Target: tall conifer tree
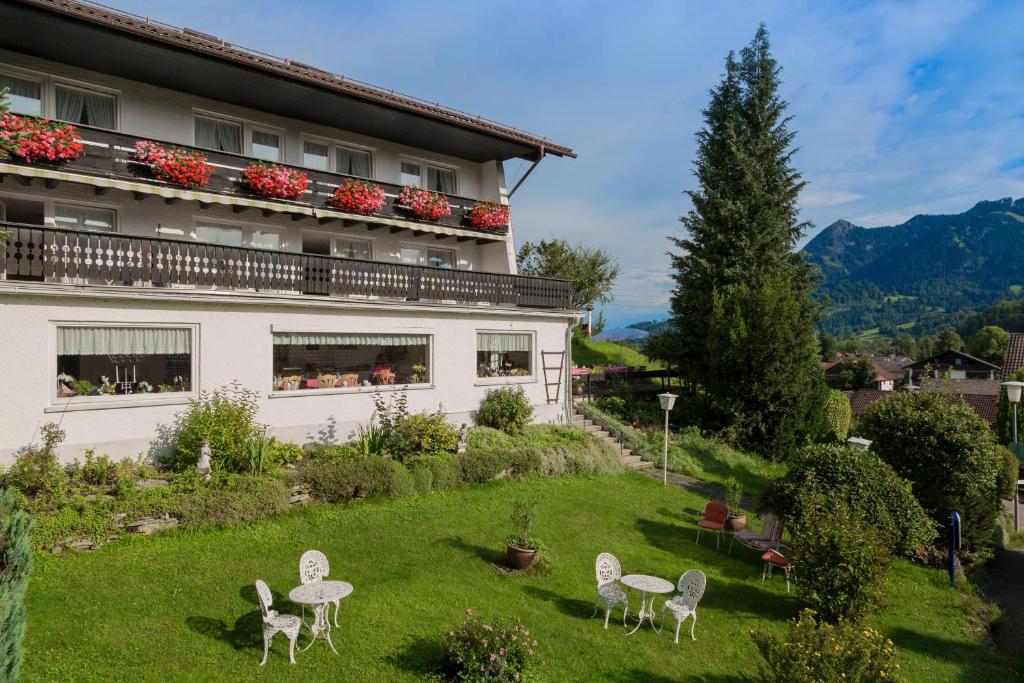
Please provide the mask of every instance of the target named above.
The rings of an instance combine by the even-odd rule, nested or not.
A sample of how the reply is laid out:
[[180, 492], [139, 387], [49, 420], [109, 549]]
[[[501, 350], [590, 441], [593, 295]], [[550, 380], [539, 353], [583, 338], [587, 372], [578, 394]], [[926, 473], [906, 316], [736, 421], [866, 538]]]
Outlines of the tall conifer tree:
[[681, 252], [672, 255], [676, 287], [672, 301], [674, 343], [660, 345], [670, 349], [670, 360], [699, 391], [704, 400], [706, 427], [735, 429], [745, 444], [774, 457], [781, 457], [819, 428], [824, 389], [815, 333], [821, 307], [810, 297], [818, 276], [794, 249], [808, 224], [799, 220], [797, 200], [805, 184], [792, 162], [795, 149], [784, 102], [778, 95], [780, 68], [771, 55], [767, 32], [763, 24], [737, 60], [731, 52], [725, 60], [725, 72], [704, 113], [705, 126], [697, 133], [696, 190], [688, 192], [693, 208], [682, 220], [687, 236], [672, 239]]

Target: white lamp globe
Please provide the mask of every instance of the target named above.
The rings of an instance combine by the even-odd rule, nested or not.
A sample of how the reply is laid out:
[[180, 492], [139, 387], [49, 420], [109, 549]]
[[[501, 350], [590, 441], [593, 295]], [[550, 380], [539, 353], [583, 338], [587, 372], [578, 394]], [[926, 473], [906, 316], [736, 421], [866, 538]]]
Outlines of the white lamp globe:
[[1002, 386], [1006, 388], [1007, 393], [1007, 397], [1010, 403], [1016, 404], [1020, 402], [1022, 394], [1022, 389], [1024, 389], [1024, 382], [1016, 381], [1007, 381], [1002, 383]]
[[[671, 393], [664, 393], [658, 395], [658, 396], [662, 410], [666, 411], [670, 411], [673, 409], [675, 401], [678, 396]], [[1018, 398], [1019, 396], [1019, 389], [1018, 391]]]

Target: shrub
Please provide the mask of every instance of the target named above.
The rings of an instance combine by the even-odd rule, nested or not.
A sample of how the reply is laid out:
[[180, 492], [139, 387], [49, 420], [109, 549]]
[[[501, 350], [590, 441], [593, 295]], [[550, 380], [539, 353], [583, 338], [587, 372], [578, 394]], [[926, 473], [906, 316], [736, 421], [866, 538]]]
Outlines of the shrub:
[[792, 558], [798, 569], [797, 594], [824, 620], [835, 623], [841, 619], [856, 620], [872, 612], [878, 607], [881, 589], [891, 559], [877, 531], [864, 523], [842, 502], [828, 499], [812, 481], [809, 489], [801, 494], [803, 515], [792, 526]]
[[55, 423], [47, 423], [41, 427], [41, 446], [29, 445], [17, 455], [6, 476], [6, 481], [27, 496], [58, 493], [64, 487], [66, 479], [64, 471], [57, 459], [57, 448], [66, 438], [65, 432]]
[[965, 547], [973, 551], [990, 543], [992, 524], [1000, 512], [999, 479], [1004, 464], [991, 429], [970, 407], [954, 396], [930, 392], [898, 392], [872, 404], [858, 422], [863, 436], [873, 440], [871, 450], [891, 465], [898, 474], [911, 482], [914, 493], [925, 510], [937, 521], [944, 523], [950, 509], [960, 510], [963, 519], [962, 536]]
[[724, 501], [729, 511], [730, 516], [743, 516], [743, 487], [739, 480], [734, 477], [729, 477], [726, 481], [724, 487]]
[[22, 641], [26, 626], [26, 613], [24, 601], [32, 565], [31, 543], [32, 519], [22, 507], [13, 491], [0, 488], [0, 680], [9, 681], [17, 680], [22, 656]]
[[823, 423], [824, 429], [821, 440], [835, 442], [844, 442], [848, 434], [852, 417], [852, 413], [849, 399], [842, 391], [835, 389], [830, 389], [827, 393], [823, 410]]
[[207, 525], [224, 525], [255, 520], [281, 514], [288, 510], [289, 489], [280, 480], [265, 476], [229, 475], [219, 482], [183, 497], [180, 503], [180, 520], [183, 526], [188, 527]]
[[465, 618], [458, 627], [448, 632], [442, 664], [443, 672], [448, 679], [465, 683], [488, 682], [500, 682], [504, 683], [522, 681], [529, 673], [531, 665], [536, 657], [535, 650], [537, 642], [519, 620], [515, 619], [507, 624], [489, 624], [474, 615], [472, 609], [467, 609]]
[[532, 418], [534, 411], [522, 387], [502, 387], [489, 390], [480, 403], [475, 415], [476, 425], [497, 429], [510, 434], [520, 434]]
[[488, 483], [507, 471], [509, 461], [506, 452], [487, 450], [480, 451], [468, 451], [457, 456], [461, 467], [461, 480], [466, 483], [471, 484]]
[[786, 475], [772, 482], [761, 498], [761, 506], [797, 523], [806, 513], [801, 507], [804, 498], [800, 494], [813, 486], [824, 492], [832, 499], [845, 505], [876, 530], [892, 553], [905, 556], [913, 555], [916, 551], [933, 543], [936, 537], [935, 526], [915, 497], [908, 482], [897, 474], [892, 467], [872, 452], [844, 444], [824, 444], [809, 447], [792, 458]]
[[412, 476], [415, 492], [419, 494], [425, 494], [430, 492], [433, 488], [433, 473], [430, 467], [424, 463], [421, 462], [414, 465], [410, 470]]
[[1000, 497], [1006, 499], [1014, 499], [1017, 489], [1017, 482], [1020, 477], [1020, 459], [1006, 447], [1000, 447], [999, 451], [1003, 461], [1003, 466], [1000, 472], [997, 487]]
[[316, 444], [308, 444], [304, 450], [306, 455], [312, 460], [351, 460], [358, 459], [364, 456], [357, 444], [345, 444], [339, 445], [318, 443]]
[[103, 486], [115, 484], [118, 480], [119, 466], [104, 455], [96, 456], [92, 448], [85, 451], [85, 463], [80, 465], [76, 460], [72, 467], [74, 479], [83, 483], [96, 486]]
[[535, 516], [535, 502], [521, 499], [513, 501], [510, 517], [511, 526], [513, 531], [506, 539], [506, 544], [521, 549], [540, 551], [542, 547], [541, 541], [533, 536], [532, 532]]
[[870, 627], [859, 627], [845, 622], [834, 625], [826, 623], [817, 624], [812, 610], [805, 610], [791, 624], [788, 632], [782, 639], [763, 630], [752, 631], [754, 643], [765, 661], [760, 670], [760, 679], [766, 683], [781, 681], [789, 683], [815, 683], [825, 681], [845, 681], [851, 683], [876, 683], [880, 681], [899, 683], [902, 679], [899, 674], [898, 653], [891, 641]]
[[602, 398], [597, 401], [597, 407], [603, 411], [620, 416], [624, 414], [626, 406], [625, 400], [617, 396], [608, 396]]
[[258, 408], [258, 393], [243, 387], [236, 382], [229, 386], [217, 388], [211, 392], [202, 392], [199, 398], [191, 402], [177, 424], [175, 446], [176, 452], [170, 459], [171, 465], [180, 470], [196, 465], [204, 441], [208, 441], [211, 449], [211, 467], [215, 470], [238, 473], [248, 470], [250, 464], [244, 443], [259, 430], [255, 418]]
[[275, 467], [285, 464], [298, 462], [305, 456], [305, 452], [301, 446], [295, 443], [281, 441], [275, 437], [272, 437], [270, 447], [271, 447], [270, 462]]
[[369, 498], [379, 496], [399, 497], [412, 494], [416, 490], [413, 476], [408, 469], [398, 462], [376, 458], [351, 460], [322, 460], [312, 462], [303, 469], [302, 478], [321, 499], [330, 502], [346, 502], [356, 498]]
[[431, 472], [432, 486], [434, 490], [451, 490], [457, 488], [462, 482], [462, 472], [460, 460], [457, 456], [442, 454], [435, 454], [420, 459], [418, 466], [428, 468]]
[[460, 431], [448, 423], [443, 412], [433, 413], [424, 412], [412, 414], [396, 424], [388, 440], [388, 449], [395, 458], [402, 462], [409, 462], [430, 453], [454, 453], [459, 449]]

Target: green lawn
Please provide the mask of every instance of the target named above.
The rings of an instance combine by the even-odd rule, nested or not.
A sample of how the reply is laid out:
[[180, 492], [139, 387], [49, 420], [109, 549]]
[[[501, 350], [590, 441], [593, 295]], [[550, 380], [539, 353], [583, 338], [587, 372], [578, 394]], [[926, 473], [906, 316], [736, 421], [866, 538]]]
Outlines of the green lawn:
[[[29, 629], [23, 680], [307, 680], [384, 681], [421, 680], [440, 636], [470, 607], [486, 617], [520, 616], [540, 642], [542, 681], [737, 681], [756, 670], [759, 660], [748, 634], [753, 626], [779, 628], [800, 609], [796, 597], [786, 594], [781, 576], [765, 587], [760, 584], [761, 565], [754, 553], [738, 548], [730, 555], [715, 550], [712, 539], [693, 544], [693, 520], [704, 501], [692, 494], [631, 472], [624, 476], [509, 480], [448, 493], [343, 506], [318, 506], [250, 526], [127, 539], [91, 553], [39, 557], [28, 596]], [[903, 669], [911, 681], [1010, 680], [1009, 664], [986, 646], [964, 608], [965, 599], [945, 585], [942, 572], [900, 564], [889, 596], [890, 612], [877, 621], [901, 648]], [[627, 572], [655, 574], [675, 580], [683, 570], [697, 566], [708, 574], [708, 588], [700, 609], [696, 643], [686, 639], [678, 645], [646, 628], [626, 638], [619, 623], [604, 632], [598, 619], [590, 619], [594, 589], [593, 560], [600, 550], [616, 553]], [[281, 598], [297, 583], [297, 558], [309, 547], [323, 550], [332, 561], [332, 577], [351, 581], [356, 589], [342, 611], [343, 626], [334, 635], [340, 657], [318, 644], [289, 667], [285, 640], [279, 636], [266, 669], [260, 670], [260, 622], [252, 582], [260, 577], [269, 583], [283, 612], [299, 612]], [[488, 564], [497, 557], [511, 500], [524, 494], [538, 501], [537, 533], [555, 552], [554, 566], [548, 575], [507, 578]]]
[[609, 365], [639, 367], [646, 366], [648, 370], [662, 369], [662, 365], [651, 360], [633, 347], [609, 341], [595, 341], [591, 339], [574, 337], [572, 345], [572, 359], [574, 364], [581, 367], [592, 367]]

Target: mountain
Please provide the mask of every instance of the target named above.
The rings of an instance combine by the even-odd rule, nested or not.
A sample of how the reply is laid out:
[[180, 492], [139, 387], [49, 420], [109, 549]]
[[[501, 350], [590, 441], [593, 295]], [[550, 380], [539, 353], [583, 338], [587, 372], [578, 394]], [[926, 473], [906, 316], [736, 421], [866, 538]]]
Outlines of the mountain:
[[964, 213], [952, 215], [918, 215], [897, 226], [863, 228], [844, 220], [836, 221], [812, 239], [803, 250], [810, 262], [820, 267], [823, 277], [819, 291], [831, 301], [822, 327], [839, 338], [877, 327], [891, 335], [898, 327], [921, 335], [962, 322], [971, 310], [1004, 299], [1015, 299], [1024, 295], [1024, 199], [1007, 198], [995, 201], [981, 201]]

